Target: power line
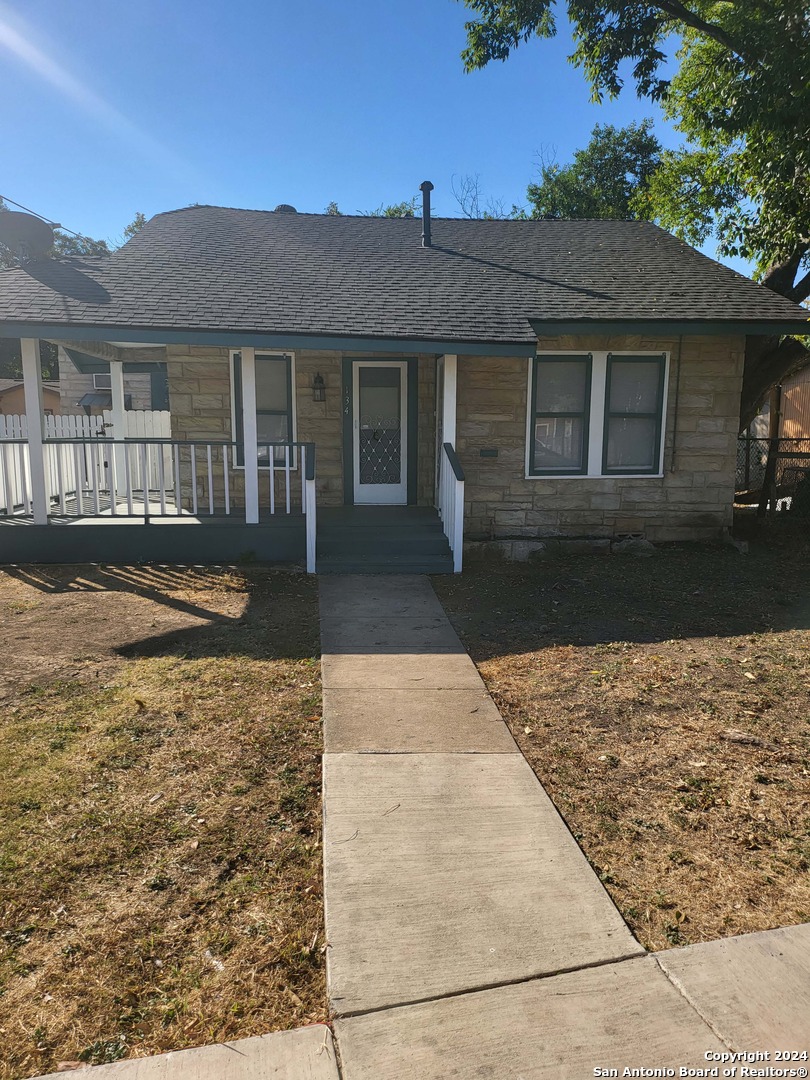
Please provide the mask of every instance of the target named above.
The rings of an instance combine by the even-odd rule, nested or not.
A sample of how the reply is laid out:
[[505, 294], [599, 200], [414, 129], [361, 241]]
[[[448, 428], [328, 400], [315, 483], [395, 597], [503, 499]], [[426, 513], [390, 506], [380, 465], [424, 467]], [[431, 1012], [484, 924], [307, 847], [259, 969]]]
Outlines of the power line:
[[5, 195], [0, 195], [0, 200], [11, 204], [28, 213], [29, 213], [55, 228], [81, 239], [86, 239], [83, 235], [67, 228], [56, 222], [26, 207]]

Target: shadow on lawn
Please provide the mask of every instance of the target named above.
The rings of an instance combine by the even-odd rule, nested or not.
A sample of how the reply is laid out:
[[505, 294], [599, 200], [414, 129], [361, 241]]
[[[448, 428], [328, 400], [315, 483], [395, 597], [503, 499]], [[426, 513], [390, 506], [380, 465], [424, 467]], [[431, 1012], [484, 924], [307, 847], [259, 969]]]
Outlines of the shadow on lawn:
[[[125, 633], [112, 635], [107, 644], [110, 650], [126, 658], [168, 655], [191, 657], [239, 655], [255, 659], [305, 659], [319, 655], [317, 593], [315, 582], [302, 574], [259, 567], [81, 566], [20, 566], [3, 568], [5, 575], [49, 595], [67, 598], [115, 593], [146, 601], [168, 611], [162, 613], [160, 631], [143, 637], [142, 630], [148, 610], [139, 605], [135, 612], [128, 605], [114, 613], [113, 623]], [[218, 601], [209, 606], [198, 594], [215, 593]], [[74, 632], [81, 643], [82, 625], [64, 628], [67, 633]], [[217, 609], [230, 606], [235, 610], [231, 614]], [[93, 618], [92, 606], [82, 618]], [[227, 593], [232, 593], [232, 604], [227, 603]], [[135, 633], [126, 635], [128, 625]]]
[[587, 555], [525, 565], [468, 566], [460, 579], [436, 579], [436, 590], [459, 634], [478, 660], [563, 645], [590, 646], [620, 642], [651, 644], [670, 640], [745, 636], [774, 630], [810, 630], [810, 564], [807, 558], [786, 558], [783, 551], [760, 547], [743, 556], [732, 549], [682, 546], [659, 549], [651, 558]]

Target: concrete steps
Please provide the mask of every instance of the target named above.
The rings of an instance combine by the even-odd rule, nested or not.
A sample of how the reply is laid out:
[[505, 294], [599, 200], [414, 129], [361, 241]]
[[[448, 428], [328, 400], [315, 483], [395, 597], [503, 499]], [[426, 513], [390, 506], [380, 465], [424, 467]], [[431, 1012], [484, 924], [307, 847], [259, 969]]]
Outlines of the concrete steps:
[[319, 513], [317, 547], [317, 572], [324, 574], [440, 574], [453, 572], [452, 554], [436, 510], [428, 507], [358, 507], [326, 508]]

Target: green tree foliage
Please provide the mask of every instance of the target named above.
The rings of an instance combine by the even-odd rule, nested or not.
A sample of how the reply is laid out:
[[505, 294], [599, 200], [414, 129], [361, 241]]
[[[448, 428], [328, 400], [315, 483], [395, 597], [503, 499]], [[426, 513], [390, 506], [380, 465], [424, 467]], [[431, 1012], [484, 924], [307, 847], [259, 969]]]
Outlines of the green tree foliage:
[[60, 258], [94, 256], [110, 254], [110, 248], [106, 240], [96, 240], [86, 236], [55, 229], [54, 236], [53, 258]]
[[[722, 253], [751, 259], [763, 284], [799, 303], [810, 297], [810, 7], [805, 0], [463, 0], [477, 17], [467, 24], [467, 47], [462, 55], [468, 71], [508, 57], [513, 49], [535, 37], [552, 37], [556, 32], [555, 16], [562, 10], [573, 23], [575, 40], [572, 62], [583, 69], [595, 100], [619, 95], [627, 65], [639, 94], [657, 100], [687, 140], [677, 152], [665, 152], [634, 211], [654, 219], [696, 244], [713, 237]], [[749, 420], [773, 384], [810, 360], [810, 355], [798, 339], [749, 339], [741, 412], [743, 424]], [[677, 70], [668, 79], [664, 65], [674, 47]]]
[[146, 225], [147, 220], [144, 214], [139, 211], [136, 214], [133, 220], [124, 230], [124, 235], [127, 241], [131, 239]]
[[[360, 216], [397, 218], [413, 218], [416, 212], [417, 200], [414, 196], [411, 200], [393, 204], [381, 204], [373, 210], [358, 212]], [[330, 201], [322, 212], [328, 216], [344, 216], [336, 201]]]
[[364, 216], [396, 218], [412, 218], [415, 216], [417, 203], [416, 196], [410, 200], [392, 204], [382, 204], [373, 210], [367, 212]]
[[[23, 376], [20, 338], [0, 338], [0, 378], [7, 379], [21, 380]], [[52, 342], [41, 340], [39, 345], [41, 366], [44, 380], [55, 381], [59, 380], [58, 355], [57, 347]]]
[[564, 166], [546, 162], [542, 163], [540, 180], [528, 186], [527, 197], [531, 206], [531, 216], [538, 218], [609, 218], [626, 220], [639, 217], [637, 203], [648, 190], [651, 177], [660, 163], [662, 147], [652, 131], [652, 120], [645, 120], [620, 129], [610, 125], [596, 125], [587, 146], [575, 152], [572, 163]]

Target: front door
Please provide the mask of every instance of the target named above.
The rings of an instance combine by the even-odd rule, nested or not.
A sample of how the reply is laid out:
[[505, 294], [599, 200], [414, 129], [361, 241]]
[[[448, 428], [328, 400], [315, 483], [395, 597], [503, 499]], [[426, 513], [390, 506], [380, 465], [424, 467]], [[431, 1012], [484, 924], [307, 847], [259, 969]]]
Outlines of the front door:
[[353, 366], [353, 442], [354, 500], [355, 504], [405, 505], [407, 501], [407, 361], [354, 361]]

